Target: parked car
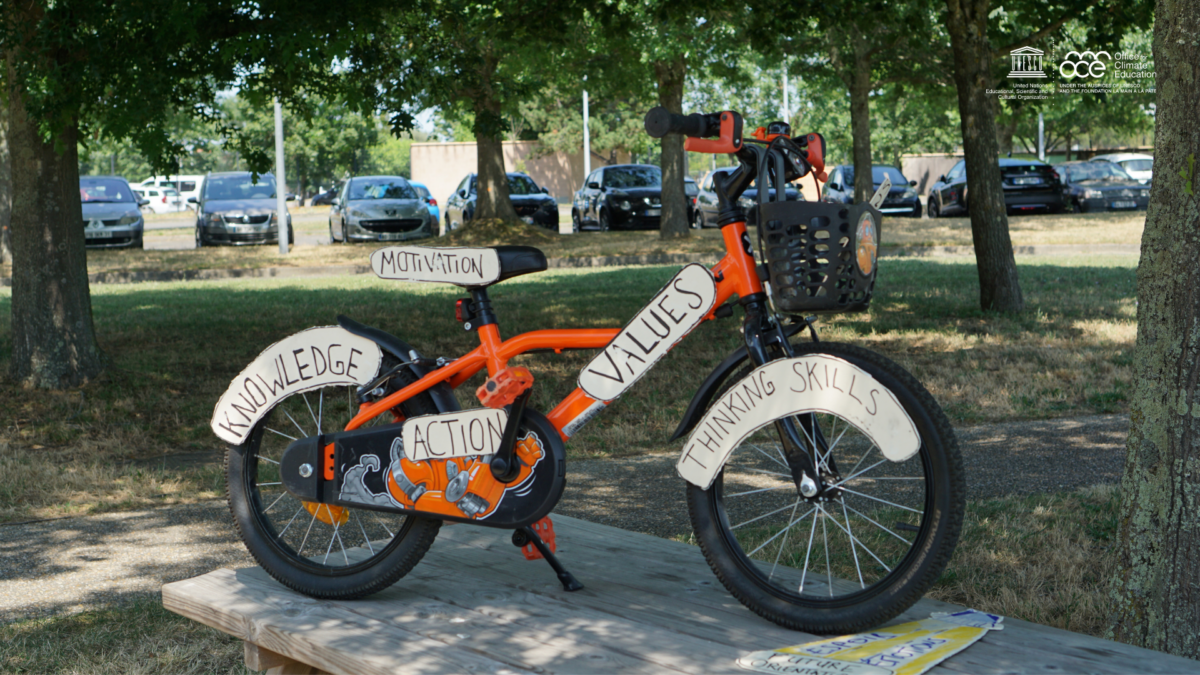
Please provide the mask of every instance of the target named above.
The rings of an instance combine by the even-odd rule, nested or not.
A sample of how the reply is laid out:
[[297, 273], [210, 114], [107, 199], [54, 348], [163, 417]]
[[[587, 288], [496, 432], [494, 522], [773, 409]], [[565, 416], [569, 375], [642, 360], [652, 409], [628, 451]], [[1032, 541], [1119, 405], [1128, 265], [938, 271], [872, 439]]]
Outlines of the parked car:
[[420, 197], [425, 201], [434, 220], [436, 230], [436, 223], [440, 222], [440, 210], [436, 199], [433, 197], [431, 192], [425, 184], [410, 180], [409, 182], [417, 192]]
[[[872, 165], [872, 190], [878, 189], [886, 176], [891, 183], [891, 188], [879, 209], [882, 214], [919, 218], [923, 212], [919, 196], [915, 189], [917, 181], [907, 179], [897, 167], [883, 165]], [[839, 165], [831, 171], [822, 191], [822, 202], [833, 203], [850, 204], [854, 203], [855, 177], [853, 165]]]
[[185, 204], [190, 203], [190, 198], [199, 198], [205, 177], [201, 175], [178, 175], [174, 176], [153, 176], [141, 182], [138, 187], [153, 187], [157, 188], [172, 187], [178, 191]]
[[[717, 227], [719, 212], [718, 198], [713, 186], [715, 176], [732, 172], [737, 167], [725, 167], [708, 172], [701, 180], [697, 197], [695, 217], [692, 225], [696, 228]], [[758, 191], [756, 181], [739, 197], [739, 203], [746, 212], [747, 224], [752, 226], [757, 224], [757, 207]], [[789, 184], [786, 190], [786, 199], [793, 201], [804, 201], [800, 190]], [[775, 195], [775, 188], [769, 188], [768, 196], [773, 199]]]
[[437, 232], [437, 221], [432, 215], [425, 201], [403, 176], [362, 176], [348, 179], [333, 203], [329, 218], [330, 237], [333, 242], [362, 241], [400, 241], [435, 236]]
[[[557, 232], [559, 223], [558, 203], [548, 194], [548, 189], [539, 186], [527, 174], [510, 171], [507, 175], [511, 202], [518, 215], [524, 222], [541, 226]], [[447, 201], [445, 209], [445, 231], [450, 232], [471, 219], [475, 213], [477, 180], [476, 174], [468, 174]]]
[[587, 226], [595, 226], [601, 231], [613, 229], [659, 229], [661, 221], [661, 168], [653, 165], [627, 164], [607, 166], [595, 170], [585, 178], [583, 187], [575, 193], [572, 203], [572, 215], [573, 227], [577, 231]]
[[132, 188], [139, 197], [147, 202], [141, 209], [157, 214], [181, 212], [187, 210], [186, 202], [176, 189], [168, 186], [163, 188], [139, 186]]
[[[250, 172], [209, 173], [204, 178], [200, 196], [189, 198], [188, 202], [197, 205], [195, 237], [197, 247], [225, 244], [239, 245], [277, 243], [279, 235], [278, 218], [276, 211], [276, 184], [273, 174], [260, 174], [255, 182]], [[285, 213], [288, 243], [294, 242], [291, 213]]]
[[143, 248], [144, 222], [140, 209], [146, 200], [139, 198], [125, 179], [113, 176], [87, 176], [79, 178], [79, 186], [86, 246], [90, 248], [116, 248], [120, 247]]
[[1135, 153], [1115, 153], [1095, 156], [1091, 161], [1106, 161], [1118, 164], [1134, 179], [1143, 184], [1148, 184], [1152, 181], [1153, 165], [1154, 158], [1150, 155]]
[[[1050, 165], [1034, 160], [999, 158], [999, 164], [1006, 207], [1009, 213], [1020, 213], [1037, 211], [1062, 212], [1065, 207], [1059, 176]], [[954, 214], [966, 214], [969, 196], [966, 179], [965, 161], [960, 160], [931, 186], [926, 207], [930, 218]]]
[[1104, 161], [1077, 161], [1058, 164], [1055, 168], [1063, 183], [1062, 191], [1068, 207], [1077, 212], [1146, 209], [1148, 205], [1150, 189], [1135, 179], [1116, 163]]
[[685, 194], [687, 199], [688, 209], [688, 222], [691, 227], [696, 227], [697, 218], [696, 215], [696, 205], [699, 192], [699, 187], [697, 181], [689, 176], [685, 176], [684, 181]]
[[310, 206], [331, 205], [333, 200], [335, 199], [339, 191], [339, 188], [335, 187], [319, 192], [312, 197], [309, 202]]

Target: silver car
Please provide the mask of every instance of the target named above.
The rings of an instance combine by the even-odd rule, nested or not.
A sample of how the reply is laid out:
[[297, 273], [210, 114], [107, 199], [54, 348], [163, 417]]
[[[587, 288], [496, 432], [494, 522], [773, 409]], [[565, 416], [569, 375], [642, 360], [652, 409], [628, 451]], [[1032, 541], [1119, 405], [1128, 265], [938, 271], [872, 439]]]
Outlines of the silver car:
[[[272, 174], [260, 174], [255, 181], [251, 172], [210, 173], [206, 178], [199, 198], [189, 198], [187, 202], [197, 204], [196, 247], [226, 244], [239, 245], [278, 243], [279, 230], [276, 209], [276, 183]], [[294, 241], [291, 213], [285, 214], [289, 244]]]
[[333, 242], [360, 241], [399, 241], [433, 236], [437, 230], [437, 219], [431, 213], [428, 205], [406, 179], [400, 176], [364, 176], [351, 178], [343, 185], [338, 195], [333, 201], [329, 219], [330, 237]]
[[137, 195], [124, 178], [105, 176], [80, 177], [80, 194], [86, 246], [90, 248], [115, 248], [120, 247], [143, 248], [144, 222], [140, 209], [146, 202]]

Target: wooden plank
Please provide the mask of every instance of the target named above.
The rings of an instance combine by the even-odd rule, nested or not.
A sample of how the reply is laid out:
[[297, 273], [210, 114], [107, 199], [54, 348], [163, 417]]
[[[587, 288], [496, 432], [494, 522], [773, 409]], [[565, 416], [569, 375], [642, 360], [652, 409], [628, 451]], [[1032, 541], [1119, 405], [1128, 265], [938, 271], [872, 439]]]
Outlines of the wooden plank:
[[[395, 586], [366, 600], [340, 602], [317, 601], [284, 589], [260, 570], [220, 570], [198, 578], [163, 586], [164, 606], [255, 644], [261, 653], [273, 653], [333, 673], [352, 673], [506, 671], [587, 673], [624, 672], [741, 672], [734, 661], [747, 652], [805, 643], [816, 636], [782, 629], [747, 610], [724, 590], [695, 546], [555, 516], [560, 558], [585, 585], [584, 591], [567, 594], [544, 561], [526, 561], [509, 541], [509, 532], [464, 526], [445, 528], [423, 562]], [[993, 633], [932, 671], [939, 674], [1062, 673], [1200, 673], [1197, 662], [1009, 619], [1004, 630]], [[892, 623], [928, 617], [932, 611], [958, 611], [959, 607], [926, 599]]]
[[244, 659], [247, 669], [254, 671], [267, 671], [267, 675], [330, 675], [326, 672], [293, 659], [260, 647], [250, 642], [244, 641]]

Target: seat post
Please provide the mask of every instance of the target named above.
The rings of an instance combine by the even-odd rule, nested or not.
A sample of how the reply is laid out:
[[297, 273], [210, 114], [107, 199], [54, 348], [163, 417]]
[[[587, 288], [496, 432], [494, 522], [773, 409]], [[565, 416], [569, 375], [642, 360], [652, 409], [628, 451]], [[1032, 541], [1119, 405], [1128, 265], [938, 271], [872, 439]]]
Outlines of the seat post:
[[469, 289], [471, 296], [471, 305], [470, 310], [472, 317], [470, 323], [465, 326], [468, 330], [475, 330], [480, 338], [481, 346], [487, 358], [487, 364], [489, 376], [493, 376], [506, 367], [507, 362], [499, 356], [502, 342], [498, 328], [498, 321], [488, 296], [486, 287], [474, 287]]

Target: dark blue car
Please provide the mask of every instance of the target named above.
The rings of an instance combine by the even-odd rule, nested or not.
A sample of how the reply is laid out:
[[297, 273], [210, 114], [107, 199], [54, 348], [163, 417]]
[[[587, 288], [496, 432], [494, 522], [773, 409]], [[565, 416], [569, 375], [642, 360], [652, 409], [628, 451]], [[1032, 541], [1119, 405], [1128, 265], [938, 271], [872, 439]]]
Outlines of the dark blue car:
[[[916, 181], [910, 181], [895, 167], [875, 164], [872, 168], [872, 189], [878, 189], [886, 175], [891, 183], [891, 188], [879, 210], [886, 215], [919, 218], [923, 212], [918, 194], [915, 189]], [[822, 192], [822, 201], [829, 203], [839, 203], [850, 204], [854, 203], [854, 167], [850, 165], [839, 165], [832, 170]]]

